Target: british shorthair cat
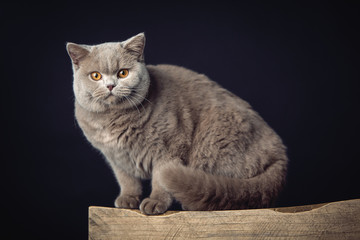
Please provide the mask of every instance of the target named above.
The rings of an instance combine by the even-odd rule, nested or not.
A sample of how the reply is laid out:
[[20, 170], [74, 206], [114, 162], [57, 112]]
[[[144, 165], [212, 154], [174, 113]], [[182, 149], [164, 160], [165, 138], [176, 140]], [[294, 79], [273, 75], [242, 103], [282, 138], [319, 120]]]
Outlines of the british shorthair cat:
[[[141, 212], [148, 215], [164, 213], [171, 205], [174, 200], [178, 201], [184, 210], [221, 210], [269, 207], [273, 204], [285, 182], [288, 161], [285, 147], [279, 137], [251, 107], [248, 103], [223, 88], [203, 75], [182, 67], [167, 65], [145, 65], [144, 58], [145, 35], [141, 33], [123, 42], [111, 42], [92, 46], [67, 43], [67, 50], [72, 62], [74, 80], [73, 85], [75, 97], [75, 116], [88, 141], [103, 154], [113, 171], [121, 190], [115, 201], [115, 206], [121, 208], [140, 208]], [[151, 179], [151, 195], [142, 199], [141, 179]]]

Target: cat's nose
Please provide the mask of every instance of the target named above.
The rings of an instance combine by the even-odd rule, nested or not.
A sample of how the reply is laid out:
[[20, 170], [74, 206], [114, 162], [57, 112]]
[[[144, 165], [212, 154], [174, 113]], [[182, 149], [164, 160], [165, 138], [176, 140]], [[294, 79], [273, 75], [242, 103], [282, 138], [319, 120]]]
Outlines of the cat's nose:
[[107, 84], [107, 88], [110, 90], [108, 91], [112, 91], [112, 90], [115, 86], [112, 84], [108, 85]]

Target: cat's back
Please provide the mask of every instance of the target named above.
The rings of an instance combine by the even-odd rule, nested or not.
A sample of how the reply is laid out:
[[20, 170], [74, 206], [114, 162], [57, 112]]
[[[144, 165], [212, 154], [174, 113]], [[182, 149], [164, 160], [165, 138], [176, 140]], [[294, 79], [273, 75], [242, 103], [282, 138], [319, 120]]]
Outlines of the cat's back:
[[148, 65], [146, 66], [151, 76], [158, 78], [167, 77], [167, 78], [171, 76], [172, 78], [176, 78], [178, 80], [185, 80], [193, 77], [200, 74], [187, 68], [175, 65], [167, 64], [158, 64], [156, 65]]
[[164, 64], [157, 65], [147, 65], [148, 70], [152, 81], [156, 81], [158, 84], [167, 86], [168, 89], [173, 87], [178, 89], [179, 91], [184, 89], [189, 89], [199, 85], [199, 84], [204, 85], [215, 85], [215, 82], [210, 81], [204, 74], [200, 74], [184, 67], [174, 65]]
[[180, 66], [164, 64], [158, 65], [146, 65], [152, 82], [156, 82], [158, 86], [158, 91], [164, 93], [167, 97], [187, 99], [192, 102], [192, 105], [199, 105], [198, 107], [207, 109], [213, 107], [225, 107], [230, 108], [234, 107], [238, 108], [247, 109], [251, 108], [248, 103], [220, 86], [220, 85], [203, 74], [198, 73], [194, 71]]

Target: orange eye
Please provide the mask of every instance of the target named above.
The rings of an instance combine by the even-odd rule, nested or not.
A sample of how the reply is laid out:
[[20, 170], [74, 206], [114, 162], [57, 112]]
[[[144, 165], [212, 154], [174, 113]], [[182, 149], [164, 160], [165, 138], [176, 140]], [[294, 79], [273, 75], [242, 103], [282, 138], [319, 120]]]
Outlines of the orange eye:
[[98, 72], [96, 71], [91, 73], [91, 78], [96, 81], [100, 80], [102, 77], [102, 75]]
[[124, 78], [128, 76], [129, 72], [129, 70], [125, 69], [121, 69], [118, 73], [118, 77], [120, 78]]

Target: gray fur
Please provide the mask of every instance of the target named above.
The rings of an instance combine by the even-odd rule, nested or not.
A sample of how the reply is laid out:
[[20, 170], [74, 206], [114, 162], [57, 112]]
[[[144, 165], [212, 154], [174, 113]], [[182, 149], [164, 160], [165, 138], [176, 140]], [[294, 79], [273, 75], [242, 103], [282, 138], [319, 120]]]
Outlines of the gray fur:
[[[248, 104], [203, 75], [181, 67], [168, 65], [145, 65], [143, 55], [146, 36], [142, 33], [121, 43], [107, 43], [91, 46], [68, 43], [67, 48], [73, 64], [74, 77], [75, 111], [76, 118], [85, 135], [92, 145], [103, 153], [111, 167], [121, 188], [121, 192], [115, 201], [115, 206], [123, 208], [139, 208], [144, 214], [160, 214], [166, 211], [175, 198], [186, 210], [210, 210], [256, 208], [271, 206], [285, 182], [287, 163], [286, 149], [278, 136]], [[152, 191], [149, 197], [141, 200], [142, 191], [141, 179], [152, 179]], [[104, 78], [96, 82], [89, 77], [92, 71], [99, 71]], [[129, 69], [129, 76], [121, 80], [116, 73], [123, 68]], [[109, 83], [115, 86], [111, 91], [106, 87]]]

